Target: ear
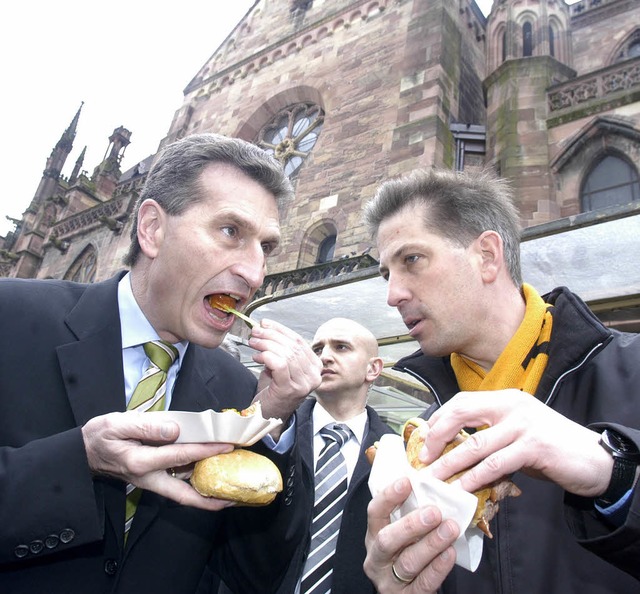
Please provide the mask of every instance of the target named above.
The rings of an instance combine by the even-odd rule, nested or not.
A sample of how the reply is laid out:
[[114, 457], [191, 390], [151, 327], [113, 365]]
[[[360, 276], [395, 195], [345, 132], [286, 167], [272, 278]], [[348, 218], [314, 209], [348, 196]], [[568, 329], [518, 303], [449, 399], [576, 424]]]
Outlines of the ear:
[[367, 382], [373, 383], [377, 377], [381, 374], [384, 365], [382, 358], [378, 357], [372, 357], [369, 361], [365, 378]]
[[138, 222], [137, 233], [142, 252], [148, 257], [152, 259], [156, 257], [163, 240], [166, 215], [164, 211], [156, 201], [152, 199], [147, 199], [140, 205], [138, 213]]
[[493, 282], [497, 277], [499, 272], [504, 266], [503, 242], [501, 236], [495, 231], [489, 230], [483, 232], [476, 240], [479, 249], [481, 272], [482, 277], [485, 282]]

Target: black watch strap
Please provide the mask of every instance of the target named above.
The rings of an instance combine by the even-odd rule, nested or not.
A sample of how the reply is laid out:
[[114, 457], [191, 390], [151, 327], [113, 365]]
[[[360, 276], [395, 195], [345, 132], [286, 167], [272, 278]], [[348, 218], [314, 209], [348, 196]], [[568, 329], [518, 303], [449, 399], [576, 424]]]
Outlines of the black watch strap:
[[599, 444], [612, 455], [614, 463], [610, 482], [606, 492], [596, 499], [596, 504], [602, 507], [608, 507], [620, 500], [629, 489], [633, 486], [639, 461], [638, 451], [634, 443], [622, 435], [609, 429], [604, 429]]

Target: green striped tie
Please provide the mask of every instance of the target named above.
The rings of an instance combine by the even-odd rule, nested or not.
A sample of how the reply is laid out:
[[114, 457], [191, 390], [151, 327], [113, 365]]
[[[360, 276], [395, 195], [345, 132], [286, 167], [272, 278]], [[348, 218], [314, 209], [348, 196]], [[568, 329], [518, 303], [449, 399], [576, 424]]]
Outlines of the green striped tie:
[[[137, 384], [126, 410], [134, 410], [142, 412], [164, 410], [167, 373], [169, 369], [178, 356], [178, 350], [169, 343], [162, 341], [151, 341], [143, 345], [144, 350], [151, 363]], [[125, 543], [127, 538], [141, 494], [142, 490], [129, 483], [126, 490], [127, 494], [125, 517]]]

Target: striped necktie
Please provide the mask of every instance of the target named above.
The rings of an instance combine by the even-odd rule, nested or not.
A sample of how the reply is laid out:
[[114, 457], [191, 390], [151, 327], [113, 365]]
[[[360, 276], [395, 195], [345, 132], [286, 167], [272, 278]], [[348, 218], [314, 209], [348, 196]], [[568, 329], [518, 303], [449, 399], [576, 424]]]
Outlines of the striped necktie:
[[325, 440], [325, 445], [320, 453], [315, 472], [315, 494], [314, 513], [311, 531], [311, 541], [308, 555], [303, 572], [300, 590], [302, 594], [325, 594], [330, 592], [333, 569], [333, 561], [347, 490], [347, 470], [344, 458], [340, 449], [350, 439], [351, 431], [347, 426], [333, 423], [321, 429], [320, 434]]
[[[143, 345], [144, 351], [151, 362], [138, 383], [127, 406], [127, 410], [135, 410], [141, 412], [164, 410], [167, 373], [169, 369], [178, 356], [178, 350], [169, 343], [162, 341], [151, 341]], [[127, 494], [125, 516], [125, 543], [127, 538], [139, 500], [143, 490], [129, 483], [126, 489]]]

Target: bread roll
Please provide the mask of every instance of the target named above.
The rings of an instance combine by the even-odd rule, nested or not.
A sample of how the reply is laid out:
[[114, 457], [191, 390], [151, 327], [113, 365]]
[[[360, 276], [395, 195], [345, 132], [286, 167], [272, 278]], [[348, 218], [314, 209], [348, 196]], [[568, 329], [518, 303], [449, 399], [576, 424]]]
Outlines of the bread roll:
[[238, 448], [231, 452], [210, 457], [197, 462], [190, 480], [193, 487], [203, 496], [228, 500], [251, 506], [258, 506], [270, 504], [283, 488], [282, 476], [277, 466], [268, 458], [246, 449]]
[[[499, 508], [499, 501], [509, 496], [516, 497], [521, 494], [521, 490], [512, 482], [508, 479], [504, 478], [474, 492], [478, 500], [477, 507], [471, 524], [478, 527], [487, 537], [492, 538], [489, 523], [497, 513]], [[427, 424], [423, 418], [412, 418], [406, 422], [403, 431], [403, 436], [406, 443], [407, 458], [413, 468], [418, 470], [428, 466], [419, 460], [418, 455], [424, 443], [424, 439], [417, 429], [421, 424]], [[462, 429], [452, 441], [446, 445], [441, 455], [445, 454], [465, 441], [470, 435]], [[454, 481], [467, 471], [462, 471], [449, 478], [446, 482], [450, 483]]]

